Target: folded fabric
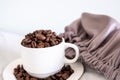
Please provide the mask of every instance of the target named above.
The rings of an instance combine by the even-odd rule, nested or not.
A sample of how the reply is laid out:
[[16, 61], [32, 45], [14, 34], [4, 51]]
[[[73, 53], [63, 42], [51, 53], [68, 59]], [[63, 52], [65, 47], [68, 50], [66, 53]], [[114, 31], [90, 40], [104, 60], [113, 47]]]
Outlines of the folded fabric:
[[[69, 25], [65, 27], [65, 32], [62, 34], [65, 39], [66, 42], [69, 42], [75, 44], [79, 47], [80, 53], [80, 57], [79, 57], [81, 61], [100, 72], [103, 73], [108, 80], [120, 80], [120, 24], [114, 19], [108, 16], [104, 15], [99, 15], [87, 13], [83, 13], [80, 18], [76, 20]], [[74, 55], [74, 51], [71, 50], [73, 49], [68, 49], [66, 52], [67, 56], [69, 57], [73, 57]]]

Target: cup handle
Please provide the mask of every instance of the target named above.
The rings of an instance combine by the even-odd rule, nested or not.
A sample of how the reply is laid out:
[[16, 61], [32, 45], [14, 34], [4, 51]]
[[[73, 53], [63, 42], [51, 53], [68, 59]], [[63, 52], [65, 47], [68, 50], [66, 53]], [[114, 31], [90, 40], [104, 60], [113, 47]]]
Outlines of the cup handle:
[[73, 59], [69, 59], [65, 57], [65, 63], [73, 63], [77, 61], [79, 57], [79, 50], [77, 46], [73, 44], [69, 43], [65, 43], [65, 49], [67, 49], [69, 47], [73, 48], [75, 51], [75, 57]]

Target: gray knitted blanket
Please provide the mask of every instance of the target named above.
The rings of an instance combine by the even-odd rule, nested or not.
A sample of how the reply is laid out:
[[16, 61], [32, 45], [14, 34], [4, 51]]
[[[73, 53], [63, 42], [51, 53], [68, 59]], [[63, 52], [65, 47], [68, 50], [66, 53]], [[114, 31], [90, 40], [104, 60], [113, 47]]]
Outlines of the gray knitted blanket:
[[[69, 42], [75, 44], [79, 47], [80, 53], [80, 57], [79, 57], [81, 61], [82, 62], [86, 64], [100, 72], [103, 73], [108, 80], [120, 80], [120, 24], [114, 19], [108, 16], [104, 15], [99, 15], [87, 13], [83, 13], [80, 18], [76, 20], [69, 25], [65, 27], [65, 32], [62, 34], [65, 39], [66, 42]], [[74, 51], [71, 49], [67, 49], [66, 53], [68, 57], [71, 57], [71, 59], [74, 55]]]

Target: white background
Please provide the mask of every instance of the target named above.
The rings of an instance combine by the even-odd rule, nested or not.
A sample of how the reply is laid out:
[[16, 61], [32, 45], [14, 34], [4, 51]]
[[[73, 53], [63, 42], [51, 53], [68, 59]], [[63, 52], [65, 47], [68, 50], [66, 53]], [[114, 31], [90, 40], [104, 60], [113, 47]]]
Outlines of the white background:
[[60, 33], [64, 31], [64, 27], [67, 25], [68, 25], [73, 21], [81, 16], [81, 13], [86, 12], [101, 14], [103, 14], [108, 15], [113, 17], [119, 21], [120, 21], [120, 0], [0, 0], [0, 31], [4, 31], [21, 34], [25, 34], [37, 29], [51, 29], [57, 32], [58, 33]]

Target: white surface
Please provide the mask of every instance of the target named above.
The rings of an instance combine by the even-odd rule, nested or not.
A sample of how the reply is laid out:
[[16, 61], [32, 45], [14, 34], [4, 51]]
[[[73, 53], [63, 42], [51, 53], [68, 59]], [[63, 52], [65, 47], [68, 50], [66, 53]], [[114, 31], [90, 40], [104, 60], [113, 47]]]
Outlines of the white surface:
[[86, 12], [88, 12], [100, 14], [105, 14], [111, 16], [120, 21], [120, 15], [119, 17], [120, 11], [120, 0], [91, 0], [93, 1], [85, 0], [0, 0], [0, 30], [6, 31], [13, 32], [21, 34], [25, 34], [34, 30], [39, 29], [44, 29], [42, 28], [48, 29], [52, 29], [58, 33], [63, 32], [65, 26], [70, 24], [71, 22], [80, 17], [81, 13]]
[[[3, 75], [3, 79], [6, 80], [16, 80], [15, 76], [13, 75], [14, 71], [14, 68], [18, 67], [16, 66], [20, 64], [21, 65], [22, 64], [22, 60], [20, 59], [18, 59], [14, 61], [9, 64], [4, 70]], [[74, 72], [67, 80], [77, 80], [82, 76], [84, 69], [82, 64], [78, 62], [77, 62], [73, 64], [70, 64], [71, 68], [75, 71]]]
[[[9, 34], [11, 33], [7, 34], [9, 33], [0, 32], [0, 43], [4, 44], [2, 45], [0, 45], [0, 80], [4, 80], [2, 79], [2, 75], [3, 71], [8, 64], [16, 59], [20, 57], [20, 52], [18, 43], [19, 45], [20, 43], [20, 42], [22, 38], [23, 37], [13, 34]], [[93, 70], [88, 67], [85, 68], [85, 73], [83, 75], [80, 80], [106, 80], [103, 75], [102, 75], [98, 73], [94, 70]]]

